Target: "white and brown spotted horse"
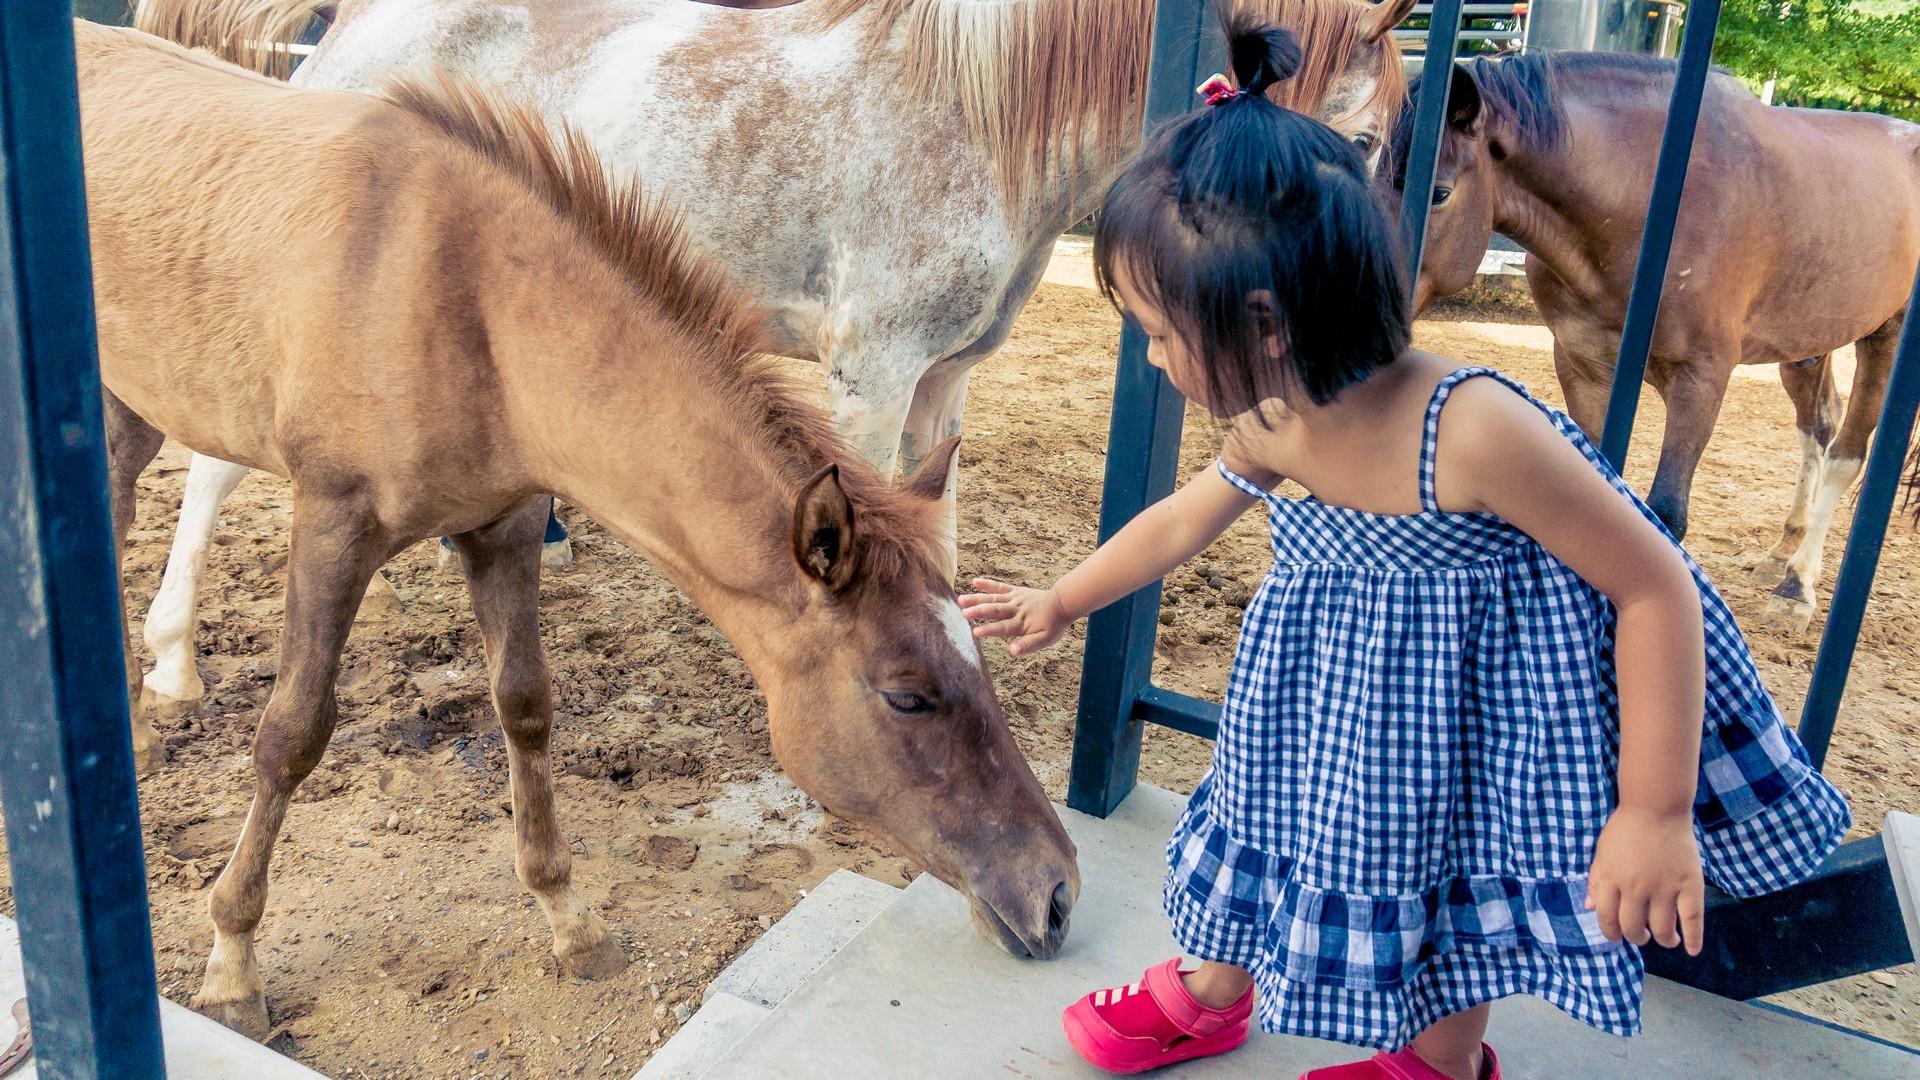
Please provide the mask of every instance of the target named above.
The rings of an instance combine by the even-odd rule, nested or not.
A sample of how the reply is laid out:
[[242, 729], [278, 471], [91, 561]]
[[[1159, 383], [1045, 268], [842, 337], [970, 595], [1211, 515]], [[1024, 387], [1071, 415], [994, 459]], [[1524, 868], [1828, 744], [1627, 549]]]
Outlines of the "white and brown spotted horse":
[[[398, 74], [447, 70], [477, 78], [586, 133], [612, 168], [640, 174], [687, 212], [690, 233], [773, 312], [772, 350], [822, 364], [836, 425], [882, 475], [915, 468], [934, 444], [959, 433], [970, 367], [999, 347], [1044, 271], [1056, 237], [1090, 207], [1112, 170], [1137, 141], [1155, 0], [817, 0], [765, 10], [737, 10], [684, 0], [345, 0], [317, 50], [292, 77], [298, 86], [371, 90]], [[1300, 74], [1271, 91], [1279, 103], [1325, 119], [1376, 156], [1404, 99], [1404, 76], [1390, 34], [1414, 0], [1237, 0], [1297, 35], [1306, 57]], [[146, 684], [159, 707], [192, 709], [204, 692], [193, 663], [194, 600], [220, 502], [246, 470], [197, 456], [190, 471], [177, 541], [144, 634], [158, 661]], [[286, 52], [258, 46], [288, 39], [323, 5], [315, 0], [144, 0], [139, 25], [263, 71], [285, 70]], [[944, 496], [944, 568], [956, 567], [952, 477]]]

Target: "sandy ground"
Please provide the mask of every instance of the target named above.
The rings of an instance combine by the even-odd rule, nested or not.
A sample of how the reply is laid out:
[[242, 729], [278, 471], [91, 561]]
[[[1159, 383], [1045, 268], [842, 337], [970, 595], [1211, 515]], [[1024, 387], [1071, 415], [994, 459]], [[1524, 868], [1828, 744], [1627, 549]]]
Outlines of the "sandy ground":
[[[844, 866], [898, 886], [914, 872], [906, 861], [813, 806], [782, 777], [766, 746], [764, 705], [739, 659], [698, 611], [633, 554], [575, 515], [576, 563], [546, 580], [542, 619], [557, 685], [556, 761], [561, 818], [574, 842], [576, 879], [627, 944], [633, 967], [603, 984], [557, 973], [544, 920], [514, 879], [501, 738], [486, 701], [480, 647], [463, 590], [423, 543], [388, 568], [405, 610], [363, 619], [347, 649], [340, 726], [327, 760], [299, 793], [279, 849], [259, 943], [279, 1049], [334, 1077], [628, 1077], [692, 1010], [705, 983], [823, 876]], [[1116, 318], [1084, 283], [1084, 260], [1060, 259], [1002, 353], [976, 369], [962, 457], [961, 571], [1035, 583], [1053, 579], [1092, 549], [1107, 436]], [[256, 475], [228, 503], [207, 581], [201, 667], [210, 689], [205, 715], [165, 726], [170, 765], [141, 784], [161, 991], [184, 1004], [196, 988], [211, 937], [204, 892], [224, 862], [249, 800], [248, 742], [273, 679], [291, 498], [284, 482]], [[1738, 377], [1694, 490], [1692, 549], [1729, 597], [1787, 714], [1797, 716], [1819, 637], [1763, 629], [1764, 595], [1746, 573], [1777, 535], [1798, 460], [1789, 407], [1771, 369]], [[1889, 808], [1920, 812], [1919, 541], [1902, 525], [1891, 535], [1827, 771], [1853, 799], [1860, 835], [1872, 834]], [[1216, 697], [1222, 691], [1244, 595], [1266, 569], [1263, 524], [1253, 515], [1170, 583], [1156, 678], [1170, 688]], [[1023, 746], [1054, 798], [1064, 798], [1083, 641], [1079, 629], [1058, 649], [1019, 661], [990, 646], [1002, 697]], [[1920, 980], [1912, 966], [1785, 995], [1788, 1006], [1920, 1046]], [[1418, 343], [1464, 361], [1494, 364], [1555, 399], [1545, 330], [1520, 322], [1423, 323]], [[185, 453], [172, 445], [145, 478], [126, 573], [131, 614], [143, 618], [164, 562], [184, 477]], [[1205, 767], [1207, 743], [1158, 729], [1148, 735], [1142, 779], [1185, 792]], [[1648, 394], [1629, 476], [1648, 478], [1662, 410]], [[1219, 442], [1211, 423], [1190, 416], [1182, 468], [1203, 468]], [[1843, 541], [1844, 519], [1830, 545], [1828, 585]]]

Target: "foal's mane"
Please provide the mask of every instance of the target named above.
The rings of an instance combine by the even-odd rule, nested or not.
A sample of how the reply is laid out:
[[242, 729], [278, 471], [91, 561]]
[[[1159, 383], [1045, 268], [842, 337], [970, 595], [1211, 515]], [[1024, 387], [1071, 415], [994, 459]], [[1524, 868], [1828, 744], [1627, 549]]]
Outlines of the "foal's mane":
[[930, 558], [936, 541], [931, 521], [915, 501], [895, 491], [848, 446], [823, 411], [806, 400], [805, 388], [766, 353], [766, 315], [715, 261], [696, 251], [684, 226], [684, 215], [660, 195], [648, 193], [636, 178], [615, 179], [581, 131], [568, 124], [555, 132], [530, 106], [502, 100], [471, 83], [443, 74], [429, 80], [406, 76], [389, 84], [384, 96], [518, 180], [579, 230], [698, 346], [687, 362], [692, 378], [755, 431], [764, 452], [795, 487], [829, 464], [839, 463], [841, 485], [860, 512], [859, 530], [868, 541], [863, 558], [899, 559], [911, 551]]
[[[861, 14], [870, 14], [869, 45], [878, 51], [897, 30], [905, 35], [905, 80], [910, 93], [919, 100], [957, 101], [973, 139], [993, 159], [1002, 191], [1016, 197], [1039, 183], [1050, 168], [1077, 165], [1082, 149], [1090, 151], [1096, 168], [1116, 163], [1136, 142], [1141, 127], [1156, 2], [1149, 0], [814, 0], [816, 25], [829, 30]], [[1222, 6], [1294, 31], [1306, 53], [1302, 70], [1269, 93], [1276, 103], [1315, 116], [1361, 40], [1361, 22], [1370, 5], [1354, 0], [1222, 0]], [[1396, 104], [1404, 98], [1404, 71], [1391, 50], [1383, 47], [1382, 78], [1374, 99]]]

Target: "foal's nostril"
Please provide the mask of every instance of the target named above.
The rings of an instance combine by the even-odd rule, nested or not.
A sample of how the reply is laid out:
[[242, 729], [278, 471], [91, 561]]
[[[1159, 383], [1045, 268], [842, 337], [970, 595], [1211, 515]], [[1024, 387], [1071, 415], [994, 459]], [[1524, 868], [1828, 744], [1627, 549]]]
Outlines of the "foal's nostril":
[[1067, 883], [1063, 882], [1056, 885], [1051, 897], [1048, 916], [1048, 930], [1051, 935], [1061, 932], [1065, 927], [1069, 917], [1072, 905], [1071, 895]]

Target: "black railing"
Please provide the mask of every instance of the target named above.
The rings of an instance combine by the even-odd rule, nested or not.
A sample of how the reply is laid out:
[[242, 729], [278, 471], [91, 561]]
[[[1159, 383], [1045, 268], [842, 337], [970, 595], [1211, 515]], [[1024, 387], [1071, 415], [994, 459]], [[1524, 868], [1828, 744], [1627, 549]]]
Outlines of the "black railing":
[[7, 204], [5, 256], [0, 263], [0, 438], [0, 564], [9, 574], [0, 626], [0, 702], [4, 702], [5, 738], [0, 753], [0, 781], [38, 1074], [44, 1080], [163, 1077], [161, 1035], [129, 723], [116, 560], [112, 538], [81, 159], [71, 6], [58, 0], [8, 0], [0, 5], [0, 140]]

